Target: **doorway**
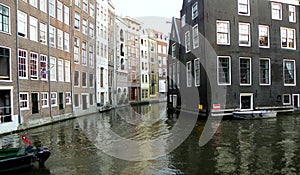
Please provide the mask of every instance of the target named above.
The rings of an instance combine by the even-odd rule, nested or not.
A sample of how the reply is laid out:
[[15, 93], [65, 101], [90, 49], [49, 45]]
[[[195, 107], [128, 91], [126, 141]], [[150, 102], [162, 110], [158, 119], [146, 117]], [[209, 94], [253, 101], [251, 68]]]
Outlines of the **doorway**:
[[293, 96], [293, 104], [294, 108], [299, 108], [299, 94], [295, 94], [291, 95]]
[[38, 93], [32, 93], [31, 96], [32, 100], [31, 98], [32, 104], [32, 114], [34, 114], [39, 113], [38, 104]]
[[63, 92], [60, 92], [59, 95], [59, 110], [65, 109], [64, 108], [64, 103]]

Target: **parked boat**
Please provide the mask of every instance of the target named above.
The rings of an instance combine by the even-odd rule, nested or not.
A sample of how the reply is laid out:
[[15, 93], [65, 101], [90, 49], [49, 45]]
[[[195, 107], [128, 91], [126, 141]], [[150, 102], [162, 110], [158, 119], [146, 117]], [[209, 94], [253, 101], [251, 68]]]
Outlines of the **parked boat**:
[[6, 172], [32, 167], [33, 163], [37, 161], [39, 163], [39, 167], [43, 167], [45, 162], [50, 156], [51, 154], [48, 148], [37, 148], [31, 145], [31, 142], [28, 140], [26, 136], [22, 135], [22, 140], [27, 143], [29, 143], [27, 147], [14, 148], [10, 148], [0, 149], [0, 174]]
[[232, 113], [234, 118], [243, 119], [256, 119], [271, 118], [275, 118], [277, 116], [277, 112], [275, 111], [262, 110], [260, 111], [246, 110], [248, 111], [235, 111]]

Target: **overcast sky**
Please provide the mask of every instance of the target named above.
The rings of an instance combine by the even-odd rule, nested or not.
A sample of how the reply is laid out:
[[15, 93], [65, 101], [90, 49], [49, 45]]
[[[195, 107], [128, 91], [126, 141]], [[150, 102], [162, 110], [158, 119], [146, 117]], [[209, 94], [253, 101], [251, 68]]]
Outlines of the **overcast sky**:
[[175, 17], [179, 18], [183, 0], [112, 0], [112, 1], [116, 8], [116, 13], [119, 15], [132, 17], [151, 16], [167, 17], [170, 18]]

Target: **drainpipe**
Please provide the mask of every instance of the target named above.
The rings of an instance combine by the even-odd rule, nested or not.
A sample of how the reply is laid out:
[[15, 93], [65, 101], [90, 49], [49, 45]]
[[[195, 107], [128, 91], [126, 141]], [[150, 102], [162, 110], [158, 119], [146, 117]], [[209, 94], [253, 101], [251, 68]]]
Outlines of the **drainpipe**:
[[74, 90], [73, 81], [73, 73], [72, 69], [73, 71], [72, 61], [73, 49], [72, 45], [73, 41], [72, 39], [73, 39], [72, 20], [71, 21], [72, 17], [72, 1], [70, 1], [69, 12], [69, 33], [70, 31], [69, 38], [69, 44], [70, 60], [70, 80], [71, 96], [71, 100], [72, 106], [71, 104], [72, 110], [72, 115], [74, 115], [74, 105], [73, 94]]
[[113, 91], [114, 106], [116, 109], [117, 103], [117, 70], [116, 72], [117, 68], [117, 55], [116, 51], [117, 53], [116, 40], [116, 15], [114, 11], [114, 18], [113, 25], [114, 23], [113, 30], [113, 51], [114, 61], [113, 74], [114, 72], [113, 79], [114, 77], [113, 82]]
[[50, 13], [49, 6], [49, 2], [48, 0], [47, 16], [48, 20], [47, 29], [47, 37], [48, 41], [47, 39], [48, 51], [48, 58], [47, 62], [48, 66], [47, 64], [48, 74], [48, 81], [49, 97], [49, 114], [52, 119], [52, 112], [51, 95], [51, 83], [50, 76], [51, 78], [50, 62], [50, 48], [51, 50], [50, 43], [50, 32], [49, 34], [50, 28]]
[[18, 0], [16, 0], [16, 8], [15, 12], [16, 20], [15, 25], [17, 26], [15, 27], [16, 33], [16, 55], [17, 71], [17, 93], [18, 105], [17, 103], [18, 111], [18, 123], [21, 124], [22, 124], [21, 118], [20, 101], [20, 88], [19, 71], [19, 67], [18, 50], [19, 46], [18, 31]]

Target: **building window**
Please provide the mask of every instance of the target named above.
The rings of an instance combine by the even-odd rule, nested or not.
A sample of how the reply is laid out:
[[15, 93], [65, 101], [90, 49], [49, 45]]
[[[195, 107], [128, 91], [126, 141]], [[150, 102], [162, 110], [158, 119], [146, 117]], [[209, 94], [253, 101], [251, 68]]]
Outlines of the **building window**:
[[58, 66], [57, 70], [58, 76], [58, 81], [63, 82], [64, 80], [63, 64], [63, 60], [62, 59], [58, 59], [58, 63], [57, 61]]
[[177, 80], [176, 77], [176, 64], [174, 61], [173, 66], [173, 70], [172, 68], [173, 72], [172, 70], [173, 74], [172, 76], [173, 84], [173, 86], [172, 84], [174, 90], [176, 87], [177, 82], [175, 81]]
[[270, 47], [269, 42], [269, 26], [263, 25], [259, 25], [259, 47], [265, 48], [269, 48]]
[[250, 24], [248, 23], [239, 23], [239, 46], [251, 46], [250, 30]]
[[48, 93], [46, 92], [42, 92], [41, 95], [41, 99], [42, 107], [48, 107], [49, 106], [48, 101]]
[[62, 31], [58, 29], [57, 30], [57, 48], [63, 50], [63, 31]]
[[272, 2], [271, 5], [272, 15], [272, 19], [278, 20], [282, 20], [282, 5], [283, 4], [279, 3]]
[[87, 44], [84, 40], [82, 43], [82, 64], [85, 65], [87, 64], [87, 47], [86, 49], [87, 45]]
[[283, 105], [291, 105], [291, 95], [289, 94], [283, 94], [283, 101], [282, 99]]
[[247, 58], [241, 57], [240, 60], [240, 85], [251, 85], [251, 71], [252, 73], [251, 66], [251, 58]]
[[69, 34], [65, 32], [64, 35], [64, 50], [67, 52], [69, 52]]
[[217, 20], [216, 22], [217, 28], [217, 44], [224, 45], [230, 45], [230, 26], [229, 21], [221, 21]]
[[172, 98], [173, 104], [172, 105], [174, 109], [177, 105], [177, 95], [173, 95], [173, 100]]
[[245, 15], [250, 16], [250, 7], [249, 0], [238, 0], [238, 14], [241, 15]]
[[192, 7], [192, 20], [196, 18], [198, 15], [198, 2], [195, 2]]
[[18, 35], [23, 37], [27, 37], [27, 14], [20, 11], [18, 11]]
[[197, 48], [198, 46], [199, 48], [199, 36], [198, 25], [195, 25], [193, 28], [193, 49]]
[[77, 109], [79, 106], [79, 96], [80, 95], [76, 94], [74, 96], [74, 104]]
[[260, 85], [270, 85], [271, 83], [271, 74], [270, 63], [270, 59], [266, 58], [261, 58], [260, 61]]
[[75, 5], [79, 7], [80, 7], [81, 4], [80, 3], [81, 0], [75, 0]]
[[57, 106], [57, 93], [55, 92], [51, 92], [51, 105], [53, 106]]
[[172, 58], [176, 58], [176, 43], [173, 43], [172, 46]]
[[74, 40], [74, 62], [78, 64], [79, 62], [79, 41], [80, 43], [79, 38], [75, 37]]
[[177, 61], [177, 81], [176, 79], [177, 85], [178, 90], [180, 87], [180, 61]]
[[37, 8], [37, 0], [30, 0], [29, 3], [31, 5]]
[[94, 4], [92, 3], [90, 3], [90, 9], [89, 13], [90, 11], [90, 16], [93, 17], [94, 17]]
[[87, 35], [87, 25], [88, 23], [86, 19], [83, 19], [82, 24], [82, 33]]
[[82, 6], [83, 11], [88, 12], [88, 0], [83, 0], [82, 5], [83, 3], [83, 8]]
[[294, 49], [296, 49], [296, 40], [295, 29], [281, 27], [281, 48]]
[[194, 60], [194, 72], [195, 86], [200, 86], [200, 59], [198, 58]]
[[66, 61], [65, 59], [65, 80], [66, 82], [70, 82], [70, 61]]
[[291, 60], [285, 59], [283, 61], [283, 67], [284, 81], [284, 85], [287, 86], [295, 86], [296, 84], [296, 74], [295, 69], [296, 71], [295, 64], [295, 60]]
[[42, 80], [47, 80], [48, 78], [48, 73], [47, 60], [47, 56], [43, 55], [40, 55], [40, 75]]
[[191, 61], [190, 61], [186, 63], [186, 73], [187, 79], [186, 77], [187, 81], [187, 87], [191, 87], [192, 85], [192, 72], [191, 68], [192, 64], [191, 66]]
[[47, 45], [47, 25], [45, 23], [41, 22], [40, 25], [40, 43]]
[[23, 79], [27, 78], [27, 51], [23, 50], [20, 50], [20, 48], [18, 52], [19, 68], [19, 77]]
[[240, 109], [247, 110], [253, 110], [253, 93], [240, 93]]
[[40, 9], [40, 10], [46, 13], [47, 13], [47, 0], [41, 0], [39, 1]]
[[90, 103], [88, 104], [93, 105], [94, 101], [93, 94], [89, 94], [89, 101]]
[[190, 51], [190, 33], [188, 30], [185, 34], [185, 47], [186, 53]]
[[10, 59], [10, 49], [6, 48], [0, 47], [0, 80], [10, 80], [10, 64], [11, 66]]
[[0, 5], [0, 31], [2, 32], [9, 33], [10, 26], [9, 21], [10, 21], [9, 16], [10, 13], [9, 8], [1, 4]]
[[56, 43], [55, 45], [56, 41], [56, 33], [55, 29], [56, 31], [55, 27], [51, 26], [49, 26], [49, 36], [50, 46], [52, 47], [56, 47]]
[[80, 87], [79, 86], [79, 73], [80, 72], [76, 71], [74, 73], [74, 86]]
[[171, 75], [173, 75], [172, 72], [172, 65], [170, 62], [168, 70], [168, 76], [169, 74], [168, 78], [169, 76], [168, 80], [170, 81], [168, 81], [169, 85], [169, 89], [172, 89], [173, 87], [173, 81]]
[[82, 72], [82, 87], [87, 87], [87, 73], [86, 72]]
[[217, 66], [218, 64], [217, 75], [217, 80], [219, 85], [230, 85], [231, 83], [231, 60], [229, 56], [219, 56], [217, 62], [218, 60]]
[[296, 22], [296, 7], [292, 5], [289, 5], [289, 22]]
[[82, 104], [81, 102], [82, 106], [82, 110], [87, 110], [88, 108], [88, 95], [86, 94], [82, 94]]
[[184, 14], [181, 18], [181, 27], [184, 27], [185, 25], [186, 19], [186, 15]]
[[31, 16], [30, 17], [30, 40], [35, 41], [37, 41], [38, 29], [38, 20], [35, 18]]
[[79, 13], [75, 13], [74, 24], [75, 29], [80, 30], [80, 14]]
[[19, 97], [20, 95], [20, 109], [23, 110], [28, 110], [29, 108], [29, 97], [28, 93], [24, 93], [20, 92]]
[[69, 25], [69, 7], [68, 7], [64, 5], [64, 23], [67, 25]]
[[49, 0], [49, 11], [50, 17], [51, 15], [54, 19], [55, 17], [55, 1], [57, 0]]
[[92, 45], [90, 45], [89, 48], [89, 66], [91, 66], [91, 68], [94, 64], [94, 51], [92, 50], [94, 50]]
[[[94, 78], [93, 74], [89, 74], [89, 87], [92, 88], [94, 87]], [[102, 70], [102, 69], [101, 68], [101, 70]], [[103, 80], [103, 77], [102, 78]], [[102, 85], [102, 87], [103, 87], [103, 86]]]
[[30, 52], [30, 75], [31, 79], [36, 80], [38, 79], [38, 54], [36, 53]]
[[50, 80], [52, 81], [56, 81], [56, 58], [52, 57], [50, 57]]
[[90, 28], [89, 32], [90, 38], [93, 38], [94, 36], [94, 25], [95, 24], [91, 23], [89, 24]]
[[65, 93], [66, 95], [65, 99], [66, 101], [66, 105], [70, 105], [72, 103], [71, 98], [71, 92], [67, 92]]
[[62, 14], [63, 10], [63, 6], [61, 2], [57, 1], [57, 20], [61, 21], [62, 23], [63, 21], [63, 12]]

